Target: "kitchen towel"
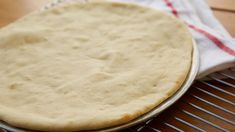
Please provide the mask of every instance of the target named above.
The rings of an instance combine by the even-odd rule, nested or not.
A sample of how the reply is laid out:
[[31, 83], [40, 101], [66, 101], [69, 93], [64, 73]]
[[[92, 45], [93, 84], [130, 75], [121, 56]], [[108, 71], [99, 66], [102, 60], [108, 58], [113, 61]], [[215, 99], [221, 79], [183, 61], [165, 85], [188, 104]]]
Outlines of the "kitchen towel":
[[[201, 78], [211, 73], [228, 68], [235, 66], [235, 41], [225, 29], [214, 16], [206, 1], [207, 0], [111, 0], [118, 2], [128, 2], [138, 4], [149, 7], [154, 9], [158, 9], [173, 15], [179, 19], [183, 20], [190, 30], [196, 42], [198, 49], [199, 49], [200, 63], [199, 74], [198, 72], [197, 78]], [[55, 0], [55, 1], [45, 6], [43, 9], [49, 8], [56, 5], [65, 3], [70, 2], [75, 2], [77, 1], [82, 2], [89, 2], [89, 0]], [[95, 1], [101, 1], [97, 0]]]

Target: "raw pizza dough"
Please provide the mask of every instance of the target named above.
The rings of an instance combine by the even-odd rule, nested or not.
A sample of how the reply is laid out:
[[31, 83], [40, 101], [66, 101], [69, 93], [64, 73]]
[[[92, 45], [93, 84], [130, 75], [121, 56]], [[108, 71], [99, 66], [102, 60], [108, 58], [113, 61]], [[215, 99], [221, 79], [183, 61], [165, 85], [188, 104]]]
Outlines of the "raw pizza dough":
[[0, 30], [0, 85], [0, 119], [14, 126], [36, 130], [53, 131], [67, 131], [88, 130], [108, 127], [125, 123], [149, 111], [173, 94], [181, 85], [190, 69], [192, 48], [192, 37], [184, 24], [173, 17], [159, 11], [135, 5], [107, 2], [93, 2], [91, 3], [82, 3], [72, 4], [48, 10], [48, 11], [33, 13]]

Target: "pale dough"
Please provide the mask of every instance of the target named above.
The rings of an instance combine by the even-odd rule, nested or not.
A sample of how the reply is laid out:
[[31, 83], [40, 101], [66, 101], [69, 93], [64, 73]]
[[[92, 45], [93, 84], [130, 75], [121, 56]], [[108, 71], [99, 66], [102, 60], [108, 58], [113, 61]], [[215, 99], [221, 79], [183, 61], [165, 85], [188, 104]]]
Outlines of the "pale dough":
[[5, 27], [0, 30], [0, 85], [0, 119], [14, 126], [36, 130], [55, 131], [67, 131], [88, 130], [108, 127], [125, 123], [149, 111], [173, 94], [179, 88], [186, 77], [191, 65], [192, 43], [192, 37], [185, 25], [174, 17], [158, 11], [137, 5], [106, 2], [93, 2], [91, 3], [75, 3], [41, 12], [36, 12], [21, 19], [16, 22]]

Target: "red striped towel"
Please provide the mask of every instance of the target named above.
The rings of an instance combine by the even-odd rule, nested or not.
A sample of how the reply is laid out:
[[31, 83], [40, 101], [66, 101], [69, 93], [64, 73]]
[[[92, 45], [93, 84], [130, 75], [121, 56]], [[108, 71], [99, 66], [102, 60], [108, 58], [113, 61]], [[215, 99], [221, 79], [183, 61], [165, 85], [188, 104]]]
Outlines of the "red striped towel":
[[[129, 2], [138, 4], [161, 10], [169, 13], [173, 15], [179, 19], [182, 19], [188, 26], [193, 36], [196, 41], [199, 51], [200, 57], [200, 67], [199, 71], [198, 78], [200, 78], [213, 72], [225, 69], [231, 67], [235, 66], [235, 41], [218, 21], [214, 16], [211, 10], [205, 0], [113, 0], [111, 1], [125, 2]], [[51, 6], [70, 1], [78, 1], [76, 0], [57, 0], [51, 4], [47, 5], [46, 7]], [[83, 0], [88, 1], [90, 0]], [[80, 1], [82, 0], [77, 0]]]

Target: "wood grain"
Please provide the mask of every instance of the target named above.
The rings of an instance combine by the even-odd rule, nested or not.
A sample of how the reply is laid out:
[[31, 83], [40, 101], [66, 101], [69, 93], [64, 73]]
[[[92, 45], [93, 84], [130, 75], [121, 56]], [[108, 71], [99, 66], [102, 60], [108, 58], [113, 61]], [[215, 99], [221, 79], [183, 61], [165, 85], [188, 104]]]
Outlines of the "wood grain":
[[219, 18], [220, 21], [228, 31], [228, 33], [229, 31], [231, 35], [235, 37], [235, 11], [234, 13], [232, 12], [224, 11], [214, 10], [214, 13], [217, 18]]
[[213, 8], [215, 9], [222, 10], [232, 11], [235, 12], [235, 0], [208, 0], [209, 5]]
[[29, 13], [37, 9], [38, 9], [44, 5], [53, 0], [0, 0], [0, 27], [4, 26], [8, 24]]

